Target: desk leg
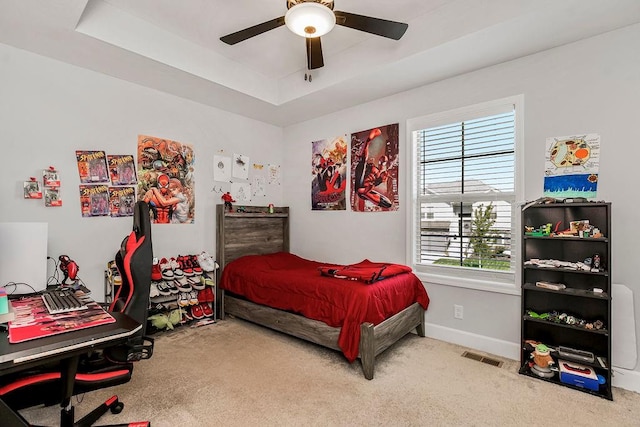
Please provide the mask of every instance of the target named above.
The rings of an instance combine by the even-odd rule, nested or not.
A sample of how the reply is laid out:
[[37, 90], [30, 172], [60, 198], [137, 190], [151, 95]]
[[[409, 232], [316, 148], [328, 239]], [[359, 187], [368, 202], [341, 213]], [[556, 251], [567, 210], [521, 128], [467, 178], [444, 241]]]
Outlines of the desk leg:
[[0, 397], [0, 418], [2, 426], [11, 427], [28, 427], [29, 425], [27, 421], [16, 411], [12, 410]]
[[74, 408], [71, 401], [75, 379], [79, 362], [79, 356], [75, 356], [70, 358], [69, 358], [62, 361], [61, 377], [61, 396], [63, 396], [61, 403], [61, 414], [60, 423], [61, 427], [73, 427], [74, 423]]

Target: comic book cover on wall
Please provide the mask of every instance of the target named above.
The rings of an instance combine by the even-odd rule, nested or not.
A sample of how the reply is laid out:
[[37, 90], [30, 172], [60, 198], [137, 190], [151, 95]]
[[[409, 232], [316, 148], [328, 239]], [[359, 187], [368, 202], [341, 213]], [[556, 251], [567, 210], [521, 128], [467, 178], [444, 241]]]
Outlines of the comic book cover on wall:
[[188, 224], [194, 222], [195, 203], [194, 154], [192, 146], [171, 140], [148, 136], [138, 135], [138, 199], [149, 203], [153, 222], [161, 224]]
[[399, 141], [399, 124], [396, 123], [351, 134], [351, 202], [352, 210], [359, 212], [382, 211], [397, 211], [399, 207], [398, 185]]
[[312, 186], [311, 190], [312, 210], [346, 210], [346, 176], [347, 168], [346, 164], [347, 158], [347, 144], [344, 137], [336, 137], [338, 138], [328, 139], [312, 142]]

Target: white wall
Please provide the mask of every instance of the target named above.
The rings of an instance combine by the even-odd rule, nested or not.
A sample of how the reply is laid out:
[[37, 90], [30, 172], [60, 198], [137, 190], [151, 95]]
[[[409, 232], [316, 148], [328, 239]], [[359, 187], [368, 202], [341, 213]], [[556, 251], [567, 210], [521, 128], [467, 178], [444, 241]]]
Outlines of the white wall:
[[[635, 245], [640, 237], [636, 223], [636, 163], [640, 153], [635, 127], [640, 109], [640, 53], [635, 42], [640, 39], [639, 24], [581, 42], [461, 76], [282, 129], [238, 116], [15, 49], [0, 44], [0, 136], [4, 161], [0, 171], [0, 191], [8, 202], [0, 213], [0, 221], [45, 221], [49, 223], [49, 255], [55, 257], [66, 252], [81, 265], [80, 276], [96, 294], [101, 294], [103, 268], [131, 226], [131, 219], [81, 218], [77, 190], [79, 182], [74, 154], [76, 149], [106, 150], [115, 154], [135, 153], [137, 134], [153, 135], [192, 144], [196, 154], [196, 186], [197, 204], [195, 225], [159, 225], [153, 227], [154, 249], [159, 257], [204, 250], [215, 253], [214, 206], [220, 198], [210, 191], [213, 186], [213, 155], [222, 149], [229, 155], [237, 151], [260, 163], [282, 163], [283, 186], [268, 187], [269, 196], [254, 204], [288, 204], [291, 208], [291, 248], [299, 255], [324, 261], [353, 262], [366, 258], [406, 263], [406, 221], [407, 197], [403, 192], [401, 211], [376, 214], [310, 211], [310, 142], [398, 121], [403, 136], [407, 119], [523, 93], [525, 97], [525, 199], [530, 200], [541, 196], [545, 138], [578, 133], [600, 133], [602, 140], [599, 198], [613, 202], [613, 282], [625, 284], [635, 292], [635, 312], [639, 313], [640, 284], [635, 276]], [[520, 326], [520, 300], [517, 296], [426, 284], [432, 300], [427, 317], [430, 336], [517, 358]], [[42, 201], [23, 200], [22, 182], [50, 165], [60, 169], [64, 207], [44, 208]], [[453, 304], [464, 305], [464, 320], [453, 319]], [[407, 168], [404, 164], [400, 174], [401, 188], [407, 189]], [[406, 160], [406, 142], [400, 155]]]
[[[545, 143], [547, 137], [586, 133], [600, 133], [602, 144], [598, 198], [613, 203], [612, 236], [613, 254], [612, 281], [626, 285], [635, 292], [635, 311], [640, 314], [640, 282], [637, 278], [636, 247], [640, 234], [633, 218], [637, 213], [637, 162], [640, 157], [640, 146], [636, 129], [640, 107], [640, 24], [590, 39], [422, 87], [289, 127], [285, 129], [285, 164], [287, 171], [285, 182], [285, 200], [291, 207], [291, 250], [308, 258], [344, 263], [356, 262], [365, 259], [406, 262], [406, 210], [409, 206], [409, 199], [403, 192], [400, 211], [375, 214], [346, 211], [319, 212], [310, 210], [310, 141], [345, 134], [395, 122], [400, 122], [400, 136], [405, 134], [408, 119], [524, 93], [525, 127], [525, 201], [542, 197]], [[430, 335], [450, 341], [459, 342], [494, 353], [519, 358], [520, 324], [520, 296], [500, 294], [425, 283], [432, 300], [427, 313]], [[453, 319], [453, 304], [464, 305], [464, 320]], [[400, 171], [401, 190], [407, 188], [407, 164]], [[406, 160], [408, 142], [403, 140], [401, 157]]]
[[[215, 205], [221, 203], [219, 194], [213, 192], [213, 155], [224, 149], [223, 155], [232, 156], [234, 152], [249, 156], [251, 163], [282, 164], [282, 129], [93, 72], [82, 69], [0, 44], [0, 139], [2, 146], [2, 165], [0, 169], [0, 192], [7, 203], [0, 212], [0, 221], [49, 222], [48, 255], [55, 258], [66, 253], [80, 265], [79, 276], [93, 292], [96, 299], [101, 301], [103, 293], [103, 272], [108, 261], [112, 259], [124, 236], [131, 230], [132, 218], [82, 218], [78, 193], [79, 179], [74, 150], [104, 150], [109, 154], [136, 154], [138, 134], [161, 137], [192, 145], [195, 153], [196, 211], [194, 225], [153, 225], [152, 230], [154, 254], [159, 257], [169, 257], [181, 254], [196, 254], [205, 249], [215, 255]], [[57, 167], [62, 182], [61, 195], [63, 207], [45, 208], [43, 200], [24, 200], [23, 195], [23, 182], [33, 175], [42, 181], [42, 170], [51, 165]], [[268, 197], [262, 197], [250, 204], [282, 204], [282, 185], [266, 185]], [[49, 273], [54, 265], [50, 260]], [[230, 190], [228, 182], [223, 188]]]

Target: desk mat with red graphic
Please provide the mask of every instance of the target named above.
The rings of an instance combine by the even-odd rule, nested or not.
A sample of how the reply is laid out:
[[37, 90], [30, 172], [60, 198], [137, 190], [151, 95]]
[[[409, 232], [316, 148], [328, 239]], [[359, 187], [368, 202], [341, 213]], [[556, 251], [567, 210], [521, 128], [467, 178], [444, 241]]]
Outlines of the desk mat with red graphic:
[[87, 298], [84, 302], [88, 309], [55, 314], [50, 314], [40, 296], [36, 295], [10, 301], [16, 318], [9, 322], [9, 343], [17, 343], [55, 335], [115, 322], [115, 319], [96, 302]]

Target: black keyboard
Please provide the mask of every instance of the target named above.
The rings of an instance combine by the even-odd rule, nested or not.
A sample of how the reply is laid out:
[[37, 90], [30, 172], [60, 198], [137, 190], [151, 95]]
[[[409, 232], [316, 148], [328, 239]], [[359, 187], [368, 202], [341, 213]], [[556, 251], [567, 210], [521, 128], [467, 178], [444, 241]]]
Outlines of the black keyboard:
[[86, 304], [79, 299], [71, 289], [59, 289], [55, 290], [49, 290], [44, 292], [41, 296], [44, 303], [47, 309], [50, 314], [55, 314], [81, 310], [85, 310], [88, 308]]

